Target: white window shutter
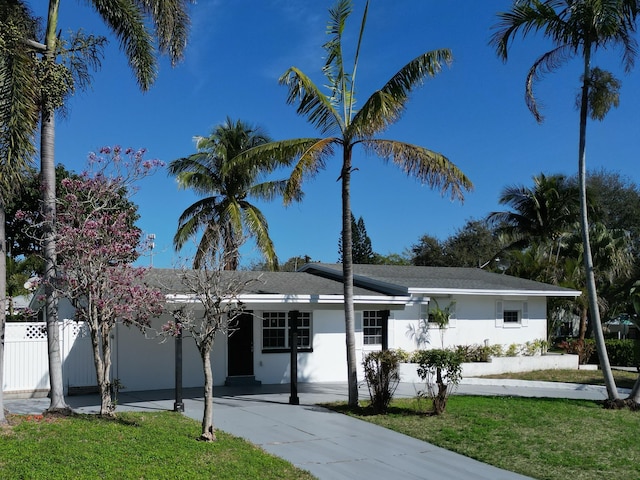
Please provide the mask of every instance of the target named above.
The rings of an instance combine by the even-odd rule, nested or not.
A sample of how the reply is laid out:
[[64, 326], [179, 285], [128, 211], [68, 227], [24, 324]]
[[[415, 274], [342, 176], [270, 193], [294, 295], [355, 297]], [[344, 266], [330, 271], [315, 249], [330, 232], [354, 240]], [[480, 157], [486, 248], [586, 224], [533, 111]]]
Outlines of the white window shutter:
[[503, 327], [504, 323], [503, 310], [503, 302], [501, 301], [496, 301], [496, 319], [495, 326], [499, 328]]
[[521, 325], [524, 327], [528, 326], [529, 322], [528, 309], [528, 302], [523, 302], [522, 307], [522, 312]]
[[363, 316], [361, 311], [356, 311], [355, 314], [355, 331], [358, 332], [362, 332], [363, 326]]
[[449, 306], [450, 310], [449, 311], [449, 318], [448, 327], [451, 328], [456, 328], [457, 324], [456, 305], [454, 304]]

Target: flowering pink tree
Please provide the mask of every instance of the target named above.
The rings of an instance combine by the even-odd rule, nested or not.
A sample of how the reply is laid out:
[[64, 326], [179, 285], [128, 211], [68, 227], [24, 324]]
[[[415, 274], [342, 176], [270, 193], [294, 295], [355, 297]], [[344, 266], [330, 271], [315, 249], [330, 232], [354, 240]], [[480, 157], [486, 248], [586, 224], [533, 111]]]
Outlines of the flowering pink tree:
[[100, 415], [112, 415], [115, 409], [111, 380], [111, 332], [117, 322], [143, 330], [150, 325], [150, 319], [160, 315], [164, 308], [164, 297], [160, 290], [149, 287], [144, 280], [146, 269], [133, 267], [131, 263], [139, 256], [141, 231], [134, 225], [137, 215], [135, 206], [128, 198], [135, 181], [153, 172], [162, 163], [144, 160], [144, 150], [137, 150], [104, 147], [98, 155], [90, 155], [90, 170], [78, 177], [63, 180], [59, 194], [60, 203], [57, 210], [56, 235], [57, 254], [60, 274], [54, 286], [60, 294], [70, 300], [76, 310], [76, 320], [86, 322], [91, 338], [97, 381], [101, 397]]

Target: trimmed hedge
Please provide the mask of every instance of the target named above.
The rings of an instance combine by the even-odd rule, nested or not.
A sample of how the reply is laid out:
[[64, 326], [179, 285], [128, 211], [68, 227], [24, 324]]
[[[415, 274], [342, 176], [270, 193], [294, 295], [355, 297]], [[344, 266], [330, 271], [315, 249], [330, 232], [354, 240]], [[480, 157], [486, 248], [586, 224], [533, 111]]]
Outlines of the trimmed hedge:
[[[640, 367], [640, 342], [633, 339], [607, 339], [605, 343], [610, 364], [613, 366], [630, 367]], [[585, 342], [594, 345], [593, 352], [589, 359], [589, 363], [595, 364], [599, 364], [598, 354], [595, 349], [595, 340], [589, 339]]]

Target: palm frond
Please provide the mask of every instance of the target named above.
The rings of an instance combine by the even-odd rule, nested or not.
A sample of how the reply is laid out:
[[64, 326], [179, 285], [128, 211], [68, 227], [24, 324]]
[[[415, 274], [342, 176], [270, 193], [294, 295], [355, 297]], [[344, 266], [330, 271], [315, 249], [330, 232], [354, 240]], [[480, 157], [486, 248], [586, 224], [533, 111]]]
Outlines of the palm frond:
[[318, 139], [303, 152], [300, 155], [292, 170], [286, 186], [283, 198], [285, 205], [298, 198], [301, 194], [303, 180], [313, 178], [317, 173], [325, 168], [326, 164], [326, 159], [333, 155], [333, 144], [342, 142], [337, 138], [326, 138]]
[[[279, 167], [284, 167], [292, 165], [301, 155], [320, 140], [319, 138], [300, 138], [281, 141], [276, 141], [254, 147], [243, 152], [234, 157], [233, 163], [248, 166], [253, 165], [263, 171], [268, 173]], [[233, 166], [230, 164], [225, 164], [223, 171], [225, 174]]]
[[[496, 48], [496, 54], [506, 62], [508, 55], [508, 49], [515, 36], [520, 33], [523, 37], [544, 29], [546, 35], [556, 39], [565, 30], [563, 17], [566, 11], [567, 0], [551, 0], [543, 1], [516, 1], [510, 11], [498, 13], [499, 22], [491, 28], [497, 31], [490, 38], [489, 44]], [[556, 10], [561, 11], [559, 15]]]
[[247, 202], [241, 202], [243, 217], [243, 221], [251, 235], [255, 240], [259, 250], [262, 254], [269, 269], [273, 271], [278, 270], [278, 261], [274, 245], [270, 237], [269, 233], [267, 220], [261, 211], [253, 205]]
[[410, 94], [416, 88], [422, 85], [426, 78], [433, 77], [441, 71], [443, 66], [451, 63], [452, 57], [450, 50], [446, 49], [440, 49], [427, 52], [417, 57], [400, 69], [382, 88], [373, 94], [356, 114], [349, 128], [357, 138], [367, 138], [383, 131], [397, 120], [404, 110]]
[[460, 200], [464, 199], [463, 191], [473, 189], [472, 183], [461, 170], [441, 154], [422, 147], [397, 141], [376, 139], [362, 140], [363, 147], [368, 151], [374, 153], [386, 162], [392, 162], [408, 175], [414, 177], [433, 188], [439, 188], [443, 196], [448, 192], [451, 198]]
[[565, 44], [557, 47], [539, 57], [534, 63], [527, 74], [525, 85], [525, 101], [528, 108], [534, 116], [537, 122], [541, 123], [545, 119], [540, 112], [534, 92], [534, 84], [538, 81], [546, 74], [554, 71], [568, 61], [572, 55], [571, 51], [573, 47], [569, 45]]
[[[247, 190], [247, 197], [253, 198], [266, 201], [271, 201], [280, 196], [284, 196], [286, 192], [286, 188], [288, 181], [287, 179], [282, 179], [280, 180], [272, 180], [260, 183], [250, 186]], [[291, 200], [298, 202], [301, 201], [304, 195], [301, 190], [292, 196]]]
[[210, 197], [202, 199], [187, 207], [178, 219], [178, 228], [174, 238], [174, 246], [177, 251], [181, 249], [188, 240], [196, 235], [200, 229], [210, 223], [213, 219], [217, 220], [220, 216], [220, 200], [216, 197]]
[[352, 13], [352, 4], [351, 0], [339, 0], [334, 7], [329, 8], [329, 20], [326, 33], [331, 37], [323, 46], [327, 53], [325, 64], [322, 70], [328, 81], [328, 86], [331, 90], [330, 98], [334, 106], [342, 103], [344, 92], [349, 90], [350, 80], [347, 73], [345, 71], [342, 52], [342, 37], [348, 16]]
[[91, 0], [92, 4], [105, 23], [117, 37], [140, 87], [143, 91], [147, 91], [157, 76], [157, 63], [152, 35], [146, 27], [145, 20], [145, 6], [134, 0]]
[[342, 118], [335, 109], [335, 105], [332, 100], [321, 92], [318, 88], [305, 74], [295, 67], [291, 67], [279, 78], [279, 83], [286, 86], [288, 90], [287, 103], [292, 105], [299, 102], [297, 109], [297, 113], [307, 118], [307, 120], [324, 134], [329, 134], [344, 130], [344, 122]]
[[30, 10], [19, 0], [4, 1], [0, 7], [0, 33], [1, 37], [0, 48], [0, 199], [1, 204], [20, 185], [26, 169], [32, 164], [35, 151], [34, 144], [39, 112], [39, 88], [35, 77], [36, 61], [23, 40], [36, 37], [37, 23]]
[[144, 11], [151, 19], [155, 27], [156, 35], [158, 42], [158, 47], [161, 53], [168, 54], [174, 66], [182, 59], [187, 42], [190, 24], [190, 19], [188, 13], [188, 4], [196, 4], [195, 0], [137, 0], [143, 7]]

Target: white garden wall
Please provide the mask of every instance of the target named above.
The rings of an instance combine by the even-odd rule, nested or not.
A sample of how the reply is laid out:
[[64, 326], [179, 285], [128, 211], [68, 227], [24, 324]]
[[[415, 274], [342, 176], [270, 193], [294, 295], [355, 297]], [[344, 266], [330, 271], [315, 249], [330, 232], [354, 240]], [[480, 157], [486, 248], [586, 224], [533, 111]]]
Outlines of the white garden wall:
[[[540, 370], [567, 369], [578, 370], [578, 355], [559, 355], [551, 354], [549, 355], [523, 356], [513, 357], [493, 357], [490, 362], [462, 363], [462, 378], [476, 377], [506, 373], [525, 372]], [[423, 382], [417, 374], [417, 364], [403, 363], [400, 367], [401, 382], [416, 383], [421, 383]]]
[[[527, 303], [527, 321], [517, 325], [501, 325], [496, 320], [496, 298], [480, 296], [460, 296], [456, 301], [455, 317], [444, 332], [444, 346], [487, 343], [507, 346], [514, 343], [520, 344], [546, 337], [546, 299], [539, 297], [515, 299]], [[119, 326], [114, 330], [113, 375], [129, 390], [168, 389], [175, 387], [175, 339], [169, 338], [164, 341], [157, 333], [168, 318], [155, 320], [145, 336], [138, 329]], [[343, 382], [347, 380], [344, 316], [341, 304], [324, 306], [312, 311], [312, 352], [300, 352], [298, 356], [298, 381], [303, 382]], [[48, 390], [48, 369], [46, 339], [42, 324], [19, 324], [7, 324], [6, 351], [3, 388], [5, 392], [17, 394], [45, 394]], [[90, 341], [82, 326], [72, 321], [61, 322], [64, 386], [70, 391], [86, 389], [96, 384]], [[264, 384], [288, 383], [290, 379], [290, 352], [272, 353], [263, 352], [261, 311], [270, 310], [293, 310], [297, 305], [270, 304], [254, 305], [253, 338], [253, 362], [255, 378]], [[408, 333], [411, 326], [416, 327], [422, 314], [420, 304], [409, 304], [404, 310], [392, 310], [389, 320], [388, 339], [390, 347], [413, 351], [419, 347]], [[203, 386], [202, 364], [193, 339], [186, 336], [183, 340], [183, 384], [185, 388]], [[212, 355], [212, 363], [215, 385], [222, 385], [227, 377], [227, 340], [223, 334], [217, 338]], [[356, 357], [359, 378], [363, 379], [362, 358], [368, 351], [381, 349], [379, 345], [363, 345], [362, 319], [361, 312], [356, 312]], [[428, 348], [441, 348], [441, 342], [439, 329], [432, 329]], [[72, 312], [61, 309], [61, 313], [70, 316]]]

